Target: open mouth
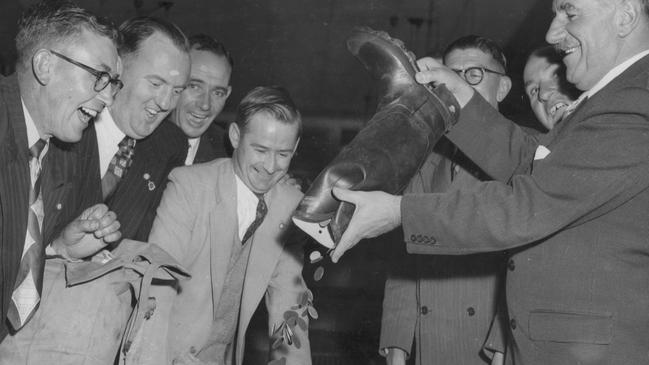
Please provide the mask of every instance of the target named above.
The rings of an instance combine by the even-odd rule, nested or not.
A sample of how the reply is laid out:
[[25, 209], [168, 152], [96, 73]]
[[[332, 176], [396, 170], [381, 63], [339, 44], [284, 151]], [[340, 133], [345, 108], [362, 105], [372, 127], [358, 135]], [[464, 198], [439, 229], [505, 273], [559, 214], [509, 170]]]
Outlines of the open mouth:
[[83, 123], [87, 123], [92, 119], [96, 117], [98, 113], [98, 111], [85, 107], [82, 106], [77, 109], [78, 111], [79, 118]]
[[551, 107], [549, 111], [550, 116], [554, 116], [557, 112], [558, 111], [563, 109], [567, 107], [569, 105], [564, 102], [558, 102], [558, 103]]
[[155, 109], [149, 108], [145, 108], [145, 112], [147, 116], [148, 119], [155, 119], [158, 113], [160, 113], [160, 111]]
[[210, 115], [195, 114], [197, 113], [190, 112], [189, 114], [192, 119], [196, 122], [201, 123], [205, 121], [206, 121], [209, 116]]

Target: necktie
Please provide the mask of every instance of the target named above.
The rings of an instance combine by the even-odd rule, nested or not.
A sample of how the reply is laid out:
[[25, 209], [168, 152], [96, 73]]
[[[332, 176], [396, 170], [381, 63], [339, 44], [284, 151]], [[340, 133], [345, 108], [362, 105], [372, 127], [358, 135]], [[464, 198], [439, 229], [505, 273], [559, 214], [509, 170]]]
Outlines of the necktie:
[[259, 200], [256, 211], [255, 219], [246, 231], [242, 240], [242, 245], [252, 236], [256, 229], [260, 226], [264, 219], [267, 212], [267, 208], [266, 204], [264, 200], [263, 194], [256, 194]]
[[126, 173], [132, 162], [136, 140], [127, 136], [122, 139], [118, 145], [118, 150], [112, 158], [107, 171], [102, 180], [102, 191], [104, 202], [115, 191], [120, 180]]
[[15, 330], [19, 330], [32, 316], [38, 306], [42, 289], [42, 282], [44, 266], [44, 252], [41, 234], [41, 228], [43, 220], [43, 213], [42, 198], [40, 194], [40, 176], [41, 166], [39, 157], [46, 145], [45, 140], [39, 140], [30, 149], [30, 174], [32, 183], [29, 195], [29, 204], [27, 228], [25, 243], [20, 265], [7, 315], [9, 321]]

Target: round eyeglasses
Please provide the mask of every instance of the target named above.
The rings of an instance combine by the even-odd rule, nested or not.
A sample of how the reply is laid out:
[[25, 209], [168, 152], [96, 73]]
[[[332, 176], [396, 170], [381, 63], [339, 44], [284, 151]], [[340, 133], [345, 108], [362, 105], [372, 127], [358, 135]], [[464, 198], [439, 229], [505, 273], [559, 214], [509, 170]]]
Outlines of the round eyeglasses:
[[110, 89], [112, 96], [115, 96], [119, 90], [123, 87], [123, 82], [117, 77], [113, 78], [108, 72], [97, 70], [80, 62], [79, 62], [53, 50], [50, 50], [51, 53], [64, 60], [74, 65], [83, 69], [91, 74], [96, 77], [96, 80], [93, 88], [95, 92], [101, 92], [110, 84], [112, 88]]
[[474, 66], [475, 67], [470, 67], [463, 69], [453, 69], [455, 72], [466, 80], [466, 82], [473, 86], [480, 84], [482, 82], [485, 73], [491, 73], [503, 76], [506, 76], [506, 74], [501, 72], [495, 71], [484, 67]]

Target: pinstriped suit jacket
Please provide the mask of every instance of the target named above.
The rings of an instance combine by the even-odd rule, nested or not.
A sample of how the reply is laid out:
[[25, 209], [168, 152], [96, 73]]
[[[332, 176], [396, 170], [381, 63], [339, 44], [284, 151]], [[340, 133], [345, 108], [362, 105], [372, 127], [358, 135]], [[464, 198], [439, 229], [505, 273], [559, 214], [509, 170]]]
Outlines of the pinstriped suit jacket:
[[[121, 225], [122, 238], [127, 238], [142, 241], [147, 241], [155, 216], [156, 211], [167, 183], [169, 174], [173, 168], [184, 165], [187, 152], [187, 139], [182, 130], [170, 121], [165, 120], [156, 128], [152, 134], [136, 143], [132, 165], [120, 182], [115, 192], [106, 202], [109, 208], [116, 213]], [[101, 181], [97, 179], [97, 187], [101, 192]]]
[[[505, 261], [503, 253], [467, 256], [431, 256], [407, 255], [404, 250], [402, 256], [392, 264], [386, 281], [379, 349], [394, 347], [403, 349], [416, 359], [416, 364], [451, 364], [478, 365], [489, 363], [480, 350], [485, 342], [496, 311], [499, 285]], [[436, 152], [430, 155], [407, 189], [406, 193], [437, 192], [448, 192], [460, 189], [472, 189], [480, 180], [463, 168], [452, 181], [451, 176], [452, 161], [446, 157], [453, 154], [454, 147], [447, 139], [442, 139], [435, 147]], [[460, 158], [459, 162], [471, 171], [475, 167]], [[499, 339], [498, 349], [504, 353], [504, 340]], [[477, 170], [474, 175], [485, 175]], [[413, 339], [416, 344], [413, 348]]]
[[[6, 322], [7, 311], [24, 246], [25, 234], [27, 228], [28, 204], [30, 186], [29, 159], [26, 128], [16, 75], [5, 78], [0, 76], [0, 284], [0, 307], [1, 311], [0, 340], [5, 337], [10, 327]], [[42, 231], [44, 244], [50, 243], [67, 221], [69, 215], [73, 215], [72, 208], [82, 203], [76, 202], [76, 192], [80, 188], [74, 184], [74, 174], [79, 171], [67, 155], [55, 159], [51, 142], [49, 151], [43, 160], [41, 189], [45, 214]], [[70, 198], [74, 204], [67, 204]]]

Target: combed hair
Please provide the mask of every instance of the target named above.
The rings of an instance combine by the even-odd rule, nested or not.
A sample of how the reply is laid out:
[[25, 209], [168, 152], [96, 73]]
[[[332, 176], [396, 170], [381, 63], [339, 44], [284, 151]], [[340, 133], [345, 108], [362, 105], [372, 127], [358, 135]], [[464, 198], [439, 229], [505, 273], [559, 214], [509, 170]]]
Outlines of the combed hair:
[[119, 34], [113, 23], [106, 19], [98, 17], [68, 0], [42, 0], [29, 7], [23, 14], [18, 23], [18, 32], [15, 40], [18, 54], [17, 67], [29, 68], [32, 57], [37, 50], [53, 48], [55, 44], [65, 44], [75, 42], [83, 31], [87, 30], [110, 39], [117, 45], [119, 41]]
[[230, 65], [231, 69], [233, 69], [234, 63], [233, 59], [230, 53], [222, 43], [210, 36], [205, 34], [197, 34], [189, 37], [190, 49], [194, 49], [198, 50], [211, 52], [216, 55], [221, 57], [225, 57]]
[[534, 49], [527, 58], [526, 62], [533, 57], [545, 58], [551, 63], [563, 64], [562, 61], [563, 56], [561, 52], [552, 45], [545, 45]]
[[258, 113], [267, 113], [279, 121], [289, 124], [298, 124], [298, 136], [300, 136], [302, 131], [302, 121], [300, 112], [297, 109], [287, 90], [280, 86], [261, 86], [253, 89], [245, 95], [237, 108], [236, 118], [235, 122], [241, 131], [244, 131], [251, 118]]
[[456, 40], [449, 45], [448, 45], [443, 54], [443, 59], [445, 60], [449, 53], [454, 50], [478, 49], [492, 57], [498, 64], [502, 66], [504, 72], [507, 73], [507, 60], [501, 47], [494, 41], [485, 37], [474, 35], [467, 35]]
[[121, 41], [117, 48], [120, 56], [128, 55], [138, 51], [142, 42], [152, 35], [157, 31], [168, 37], [177, 48], [186, 53], [189, 53], [189, 44], [186, 37], [179, 27], [172, 23], [165, 20], [153, 17], [144, 16], [137, 17], [127, 20], [120, 25], [119, 30], [121, 34]]

